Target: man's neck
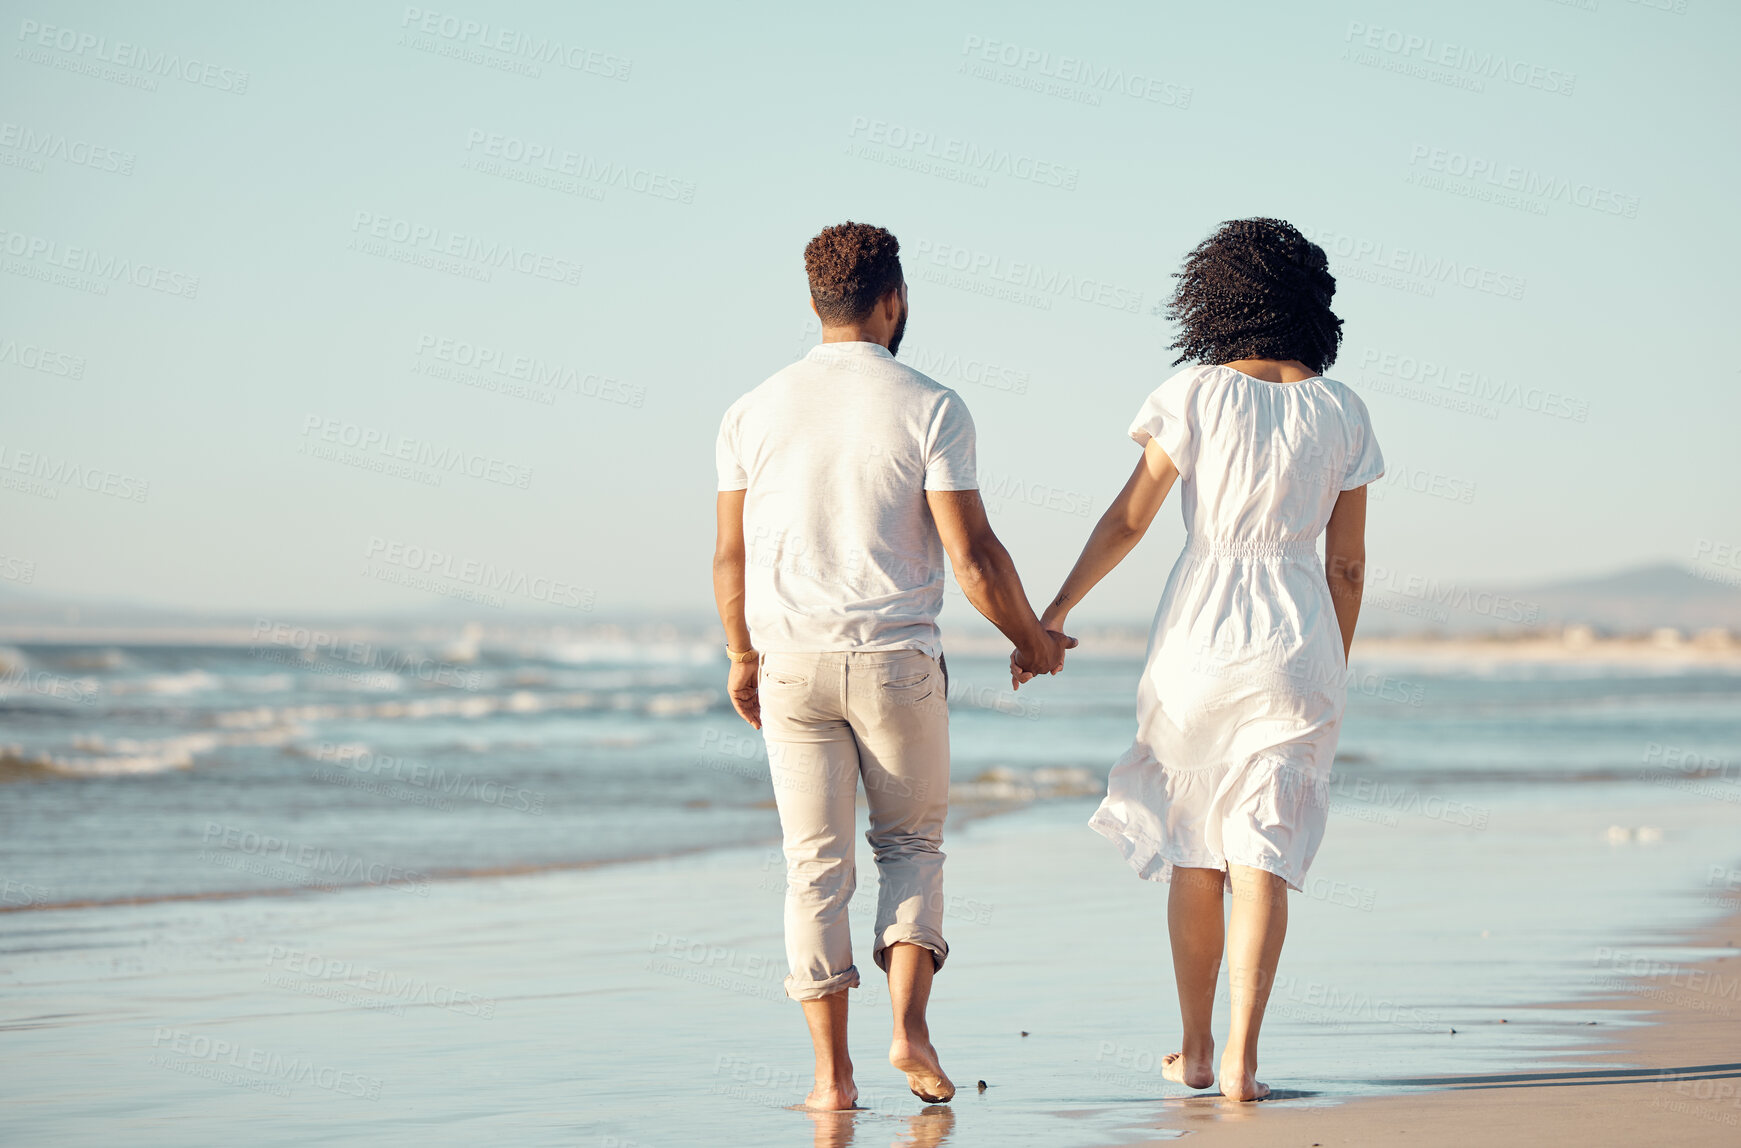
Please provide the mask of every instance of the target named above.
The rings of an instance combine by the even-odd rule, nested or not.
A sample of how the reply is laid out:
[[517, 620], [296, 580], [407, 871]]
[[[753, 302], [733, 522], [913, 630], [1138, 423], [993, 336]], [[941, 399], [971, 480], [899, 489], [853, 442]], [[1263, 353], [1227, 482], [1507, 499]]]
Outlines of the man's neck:
[[831, 327], [826, 325], [822, 329], [822, 340], [823, 344], [834, 343], [863, 342], [875, 344], [887, 348], [888, 336], [884, 336], [879, 338], [877, 334], [862, 327], [854, 326]]

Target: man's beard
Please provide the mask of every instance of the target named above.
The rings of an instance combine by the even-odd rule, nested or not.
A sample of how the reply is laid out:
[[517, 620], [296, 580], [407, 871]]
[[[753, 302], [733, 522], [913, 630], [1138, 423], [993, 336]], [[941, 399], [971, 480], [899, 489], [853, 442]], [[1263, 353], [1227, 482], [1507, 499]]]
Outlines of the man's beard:
[[895, 328], [890, 338], [887, 349], [892, 357], [898, 355], [899, 347], [903, 337], [909, 312], [904, 305], [902, 311]]

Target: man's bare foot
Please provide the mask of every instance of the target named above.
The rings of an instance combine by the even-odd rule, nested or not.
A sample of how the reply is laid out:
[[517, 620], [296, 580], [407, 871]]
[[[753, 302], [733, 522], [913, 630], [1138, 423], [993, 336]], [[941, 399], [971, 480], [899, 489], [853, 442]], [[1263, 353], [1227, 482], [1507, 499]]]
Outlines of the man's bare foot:
[[1214, 1084], [1215, 1078], [1212, 1066], [1213, 1046], [1212, 1042], [1200, 1052], [1178, 1052], [1166, 1055], [1162, 1061], [1162, 1074], [1164, 1079], [1195, 1089], [1204, 1089]]
[[1242, 1060], [1224, 1059], [1221, 1066], [1220, 1081], [1222, 1094], [1229, 1099], [1239, 1102], [1257, 1101], [1266, 1098], [1271, 1093], [1268, 1085], [1255, 1079], [1253, 1070], [1245, 1066]]
[[805, 1101], [805, 1107], [817, 1111], [843, 1111], [855, 1108], [858, 1095], [855, 1084], [849, 1079], [843, 1082], [833, 1081], [824, 1082], [819, 1080]]
[[889, 1057], [891, 1064], [906, 1075], [910, 1090], [919, 1098], [929, 1103], [942, 1103], [950, 1101], [955, 1093], [955, 1087], [943, 1071], [936, 1053], [929, 1040], [913, 1040], [897, 1037], [892, 1042]]

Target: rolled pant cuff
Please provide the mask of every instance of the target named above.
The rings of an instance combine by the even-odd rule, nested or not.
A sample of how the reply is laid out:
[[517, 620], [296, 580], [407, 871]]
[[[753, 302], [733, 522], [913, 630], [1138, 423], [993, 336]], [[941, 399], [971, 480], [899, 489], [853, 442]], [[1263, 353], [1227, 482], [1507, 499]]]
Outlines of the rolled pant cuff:
[[859, 987], [860, 981], [856, 966], [849, 966], [845, 971], [821, 980], [801, 980], [795, 976], [788, 975], [784, 983], [788, 997], [797, 1001], [817, 1000], [843, 990]]
[[946, 961], [949, 951], [948, 945], [938, 933], [910, 923], [897, 923], [887, 927], [879, 938], [873, 950], [873, 959], [878, 967], [886, 973], [888, 968], [887, 959], [887, 949], [895, 944], [906, 943], [916, 945], [931, 951], [934, 962], [934, 971], [940, 971]]

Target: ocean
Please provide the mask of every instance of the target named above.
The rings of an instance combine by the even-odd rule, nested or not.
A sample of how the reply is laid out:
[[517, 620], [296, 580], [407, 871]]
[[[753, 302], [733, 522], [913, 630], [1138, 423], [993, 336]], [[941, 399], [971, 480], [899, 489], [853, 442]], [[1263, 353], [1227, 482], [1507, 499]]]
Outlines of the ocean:
[[[0, 651], [0, 873], [7, 905], [49, 905], [423, 882], [497, 872], [583, 866], [778, 840], [762, 739], [732, 712], [723, 692], [724, 661], [714, 644], [674, 636], [643, 641], [521, 636], [497, 644], [466, 637], [297, 641], [293, 630], [278, 644], [15, 646]], [[1741, 672], [1723, 668], [1656, 670], [1493, 664], [1467, 669], [1356, 660], [1331, 795], [1333, 815], [1399, 828], [1427, 821], [1484, 833], [1494, 800], [1549, 795], [1563, 803], [1595, 790], [1627, 794], [1641, 812], [1683, 806], [1741, 811]], [[1011, 693], [1002, 657], [951, 657], [952, 810], [959, 819], [1100, 793], [1108, 766], [1130, 742], [1140, 656], [1097, 654], [1091, 645], [1073, 655], [1066, 673]], [[1615, 844], [1649, 845], [1659, 825], [1611, 826]]]

